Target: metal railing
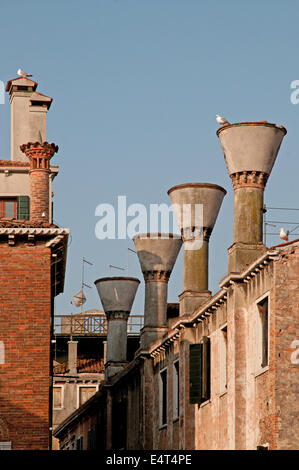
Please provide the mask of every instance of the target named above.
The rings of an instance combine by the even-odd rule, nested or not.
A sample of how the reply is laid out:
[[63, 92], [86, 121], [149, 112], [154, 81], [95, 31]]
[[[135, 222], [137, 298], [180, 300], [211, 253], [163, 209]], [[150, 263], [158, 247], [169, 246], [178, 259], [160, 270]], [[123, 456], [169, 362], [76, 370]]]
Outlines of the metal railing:
[[[54, 335], [77, 336], [90, 336], [107, 335], [107, 323], [106, 316], [102, 314], [79, 314], [75, 315], [56, 315], [54, 318]], [[127, 331], [129, 335], [138, 335], [143, 325], [143, 315], [129, 315], [127, 326]]]
[[[102, 358], [78, 358], [77, 363], [77, 372], [80, 373], [104, 373], [104, 359]], [[68, 363], [66, 362], [60, 364], [56, 364], [53, 369], [54, 375], [62, 374], [66, 374], [69, 373]]]

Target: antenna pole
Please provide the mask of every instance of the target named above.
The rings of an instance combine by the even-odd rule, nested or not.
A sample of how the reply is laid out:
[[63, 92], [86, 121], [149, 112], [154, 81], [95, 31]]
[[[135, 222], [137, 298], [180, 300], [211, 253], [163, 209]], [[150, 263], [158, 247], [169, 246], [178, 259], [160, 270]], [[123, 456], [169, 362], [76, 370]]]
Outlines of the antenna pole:
[[267, 235], [266, 231], [267, 227], [266, 214], [267, 213], [266, 204], [264, 204], [264, 243], [267, 247]]
[[111, 268], [117, 269], [120, 270], [125, 271], [125, 268], [123, 268], [109, 264], [109, 272], [111, 276]]
[[[82, 259], [82, 280], [81, 291], [83, 294], [84, 278], [84, 256]], [[83, 305], [81, 302], [81, 312], [82, 314], [82, 309]]]
[[[82, 284], [81, 289], [83, 294], [84, 285], [85, 286], [90, 288], [90, 286], [88, 286], [88, 285], [84, 283], [84, 263], [86, 263], [92, 266], [94, 264], [88, 261], [83, 257], [82, 260]], [[82, 314], [82, 309], [83, 305], [81, 303], [81, 312]]]
[[127, 265], [128, 277], [129, 275], [129, 252], [132, 252], [136, 254], [136, 251], [130, 248], [128, 248], [127, 251]]

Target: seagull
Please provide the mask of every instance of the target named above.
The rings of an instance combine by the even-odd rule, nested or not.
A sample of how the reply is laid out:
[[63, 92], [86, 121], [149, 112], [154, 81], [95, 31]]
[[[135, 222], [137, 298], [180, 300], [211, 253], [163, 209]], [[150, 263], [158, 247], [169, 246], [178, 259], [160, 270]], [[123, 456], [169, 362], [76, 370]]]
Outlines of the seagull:
[[19, 68], [17, 72], [18, 76], [25, 78], [30, 77], [32, 77], [32, 75], [27, 73], [23, 71], [21, 71], [23, 70]]
[[285, 232], [284, 228], [280, 228], [280, 238], [283, 240], [288, 241], [288, 237], [289, 231]]
[[217, 114], [216, 115], [216, 120], [219, 124], [224, 125], [230, 124], [225, 118]]

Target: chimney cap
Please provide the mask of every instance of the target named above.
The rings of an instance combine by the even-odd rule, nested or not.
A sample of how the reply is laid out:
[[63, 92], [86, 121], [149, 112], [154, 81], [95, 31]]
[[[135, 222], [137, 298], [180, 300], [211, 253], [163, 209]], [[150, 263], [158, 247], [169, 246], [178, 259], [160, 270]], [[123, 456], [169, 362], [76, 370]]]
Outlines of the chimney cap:
[[[226, 194], [226, 190], [222, 187], [218, 185], [209, 183], [187, 183], [172, 187], [168, 191], [177, 220], [180, 230], [192, 227], [203, 227], [213, 229], [224, 197]], [[191, 207], [191, 213], [187, 210], [186, 217], [184, 215], [184, 205]], [[202, 210], [196, 210], [196, 206], [202, 206]]]
[[163, 234], [151, 233], [146, 234], [141, 234], [134, 237], [133, 239], [140, 264], [143, 273], [150, 271], [162, 271], [171, 273], [179, 252], [183, 243], [180, 235], [174, 234], [164, 234], [168, 237], [158, 236]]
[[94, 283], [96, 287], [105, 312], [107, 315], [107, 312], [120, 311], [130, 313], [140, 281], [139, 279], [132, 277], [105, 277], [97, 280]]
[[230, 124], [218, 129], [217, 134], [221, 145], [229, 175], [245, 172], [259, 172], [269, 176], [278, 154], [283, 139], [287, 132], [283, 126], [277, 126], [275, 124], [262, 121], [256, 122], [247, 122]]
[[6, 91], [9, 92], [10, 95], [12, 91], [12, 88], [14, 85], [19, 86], [32, 87], [34, 92], [38, 85], [38, 83], [28, 78], [24, 77], [18, 77], [8, 81], [6, 85]]
[[223, 191], [225, 195], [227, 192], [224, 188], [216, 184], [208, 183], [183, 183], [185, 184], [176, 185], [170, 188], [167, 193], [168, 195], [173, 191], [179, 189], [181, 189], [191, 187], [206, 188], [217, 189]]
[[222, 131], [229, 129], [228, 128], [243, 126], [256, 126], [273, 127], [279, 129], [283, 131], [286, 136], [287, 132], [287, 131], [285, 127], [281, 125], [277, 126], [276, 124], [267, 122], [266, 120], [262, 120], [260, 121], [254, 122], [248, 121], [250, 122], [245, 122], [233, 123], [227, 124], [219, 128], [216, 133], [218, 137]]
[[126, 280], [133, 281], [138, 281], [136, 282], [140, 283], [140, 280], [138, 278], [132, 277], [127, 277], [119, 276], [117, 277], [106, 277], [100, 278], [94, 281], [94, 285], [95, 284], [99, 282], [112, 281]]
[[149, 233], [144, 233], [138, 234], [133, 237], [133, 240], [138, 239], [149, 239], [147, 238], [154, 239], [181, 239], [181, 235], [176, 234], [172, 233], [162, 233], [156, 232], [158, 233], [153, 233], [147, 232]]
[[41, 142], [37, 142], [29, 142], [20, 146], [20, 150], [24, 153], [26, 153], [26, 150], [31, 148], [34, 149], [39, 149], [43, 148], [51, 151], [53, 154], [58, 152], [59, 148], [55, 143], [48, 143], [47, 141]]
[[34, 103], [40, 103], [41, 107], [44, 103], [47, 107], [47, 109], [49, 109], [53, 100], [54, 99], [38, 92], [34, 91], [31, 95], [30, 98], [31, 106], [33, 102]]

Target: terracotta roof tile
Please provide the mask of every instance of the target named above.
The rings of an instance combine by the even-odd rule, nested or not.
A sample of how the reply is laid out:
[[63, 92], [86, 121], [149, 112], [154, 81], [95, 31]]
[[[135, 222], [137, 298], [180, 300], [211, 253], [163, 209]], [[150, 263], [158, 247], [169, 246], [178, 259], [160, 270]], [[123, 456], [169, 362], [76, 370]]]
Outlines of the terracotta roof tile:
[[299, 241], [299, 238], [295, 239], [291, 241], [286, 242], [270, 247], [270, 250], [280, 247], [282, 247], [290, 245], [295, 243]]
[[40, 222], [21, 219], [5, 218], [0, 218], [0, 228], [58, 228], [58, 226], [54, 224], [52, 224], [45, 222]]
[[0, 166], [16, 166], [14, 167], [23, 166], [30, 166], [29, 160], [28, 162], [15, 161], [9, 160], [0, 160]]
[[[0, 168], [1, 166], [5, 166], [10, 167], [8, 166], [15, 167], [29, 167], [30, 165], [29, 160], [28, 162], [16, 161], [8, 160], [4, 160], [0, 159]], [[50, 168], [59, 168], [59, 166], [57, 165], [51, 165]]]
[[17, 77], [13, 79], [12, 79], [7, 82], [5, 91], [9, 92], [10, 87], [12, 82], [14, 82], [18, 80], [23, 80], [27, 81], [28, 85], [29, 87], [29, 85], [33, 86], [34, 91], [37, 88], [38, 84], [38, 83], [26, 77]]

